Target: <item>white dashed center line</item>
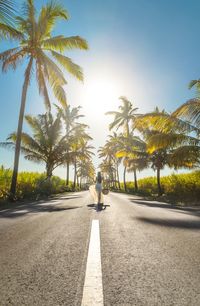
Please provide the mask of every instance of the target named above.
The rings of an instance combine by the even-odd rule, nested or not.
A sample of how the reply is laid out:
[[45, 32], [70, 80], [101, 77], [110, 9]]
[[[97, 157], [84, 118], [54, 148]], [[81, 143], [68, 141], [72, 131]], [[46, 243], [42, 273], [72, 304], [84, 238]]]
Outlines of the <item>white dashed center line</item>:
[[100, 239], [99, 224], [99, 220], [93, 220], [92, 223], [90, 239], [88, 254], [86, 270], [85, 281], [83, 291], [83, 295], [82, 302], [81, 306], [93, 306], [91, 305], [99, 306], [103, 306], [103, 296], [102, 275], [101, 262]]

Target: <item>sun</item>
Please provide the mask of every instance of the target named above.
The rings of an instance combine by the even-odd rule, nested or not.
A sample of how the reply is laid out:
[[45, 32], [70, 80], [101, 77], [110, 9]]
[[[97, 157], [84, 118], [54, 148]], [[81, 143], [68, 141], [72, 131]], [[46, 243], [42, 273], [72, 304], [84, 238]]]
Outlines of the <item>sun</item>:
[[119, 103], [120, 89], [116, 81], [111, 79], [102, 78], [91, 80], [87, 80], [87, 81], [84, 86], [84, 88], [82, 100], [83, 106], [86, 111], [88, 115], [97, 117], [100, 116], [104, 115], [108, 111], [113, 111], [118, 109]]

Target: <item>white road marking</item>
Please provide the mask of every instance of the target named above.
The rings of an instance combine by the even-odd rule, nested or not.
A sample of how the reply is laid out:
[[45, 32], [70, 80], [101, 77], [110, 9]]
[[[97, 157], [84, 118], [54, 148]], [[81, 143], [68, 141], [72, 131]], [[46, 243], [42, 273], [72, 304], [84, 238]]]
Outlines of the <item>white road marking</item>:
[[81, 306], [103, 306], [103, 292], [102, 277], [101, 260], [100, 241], [99, 224], [99, 220], [93, 220], [92, 223], [90, 239], [88, 254], [86, 270], [85, 281], [83, 291], [83, 295], [82, 302]]

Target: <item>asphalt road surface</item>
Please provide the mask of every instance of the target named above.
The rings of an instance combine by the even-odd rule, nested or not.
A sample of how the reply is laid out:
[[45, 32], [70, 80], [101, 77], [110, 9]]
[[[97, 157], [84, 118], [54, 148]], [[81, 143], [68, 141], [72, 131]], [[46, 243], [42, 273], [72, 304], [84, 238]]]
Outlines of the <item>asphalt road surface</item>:
[[200, 210], [191, 208], [179, 209], [163, 203], [145, 201], [144, 199], [134, 196], [112, 193], [105, 197], [106, 209], [98, 212], [95, 208], [89, 191], [77, 193], [65, 194], [50, 201], [24, 204], [12, 209], [4, 209], [0, 211], [0, 306], [12, 305], [17, 306], [28, 305], [47, 306], [67, 305], [81, 305], [82, 300], [92, 220], [99, 219], [103, 292], [104, 305], [141, 306], [200, 306]]

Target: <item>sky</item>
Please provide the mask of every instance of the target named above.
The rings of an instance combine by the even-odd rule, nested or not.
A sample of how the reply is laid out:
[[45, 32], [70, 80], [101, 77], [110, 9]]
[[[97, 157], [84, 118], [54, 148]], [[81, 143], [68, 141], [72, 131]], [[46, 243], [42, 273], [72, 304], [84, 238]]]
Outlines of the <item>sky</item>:
[[[92, 143], [96, 149], [105, 144], [106, 136], [110, 133], [107, 126], [113, 117], [105, 116], [105, 112], [117, 109], [120, 104], [119, 97], [126, 96], [141, 113], [152, 111], [156, 106], [170, 112], [195, 95], [194, 91], [188, 89], [189, 80], [200, 78], [200, 42], [199, 38], [200, 30], [200, 0], [128, 0], [124, 1], [118, 0], [59, 0], [67, 9], [71, 17], [69, 21], [59, 22], [55, 29], [54, 34], [62, 34], [66, 36], [80, 35], [89, 42], [89, 51], [71, 51], [65, 54], [72, 58], [74, 62], [83, 67], [84, 75], [84, 84], [65, 74], [68, 83], [65, 88], [69, 103], [72, 107], [82, 105], [82, 114], [86, 115], [83, 121], [90, 126], [90, 133], [94, 139]], [[8, 135], [16, 130], [23, 82], [24, 72], [27, 62], [23, 63], [16, 71], [10, 71], [6, 74], [0, 73], [0, 141], [5, 141]], [[28, 92], [25, 114], [37, 115], [45, 111], [43, 100], [39, 95], [34, 76]], [[12, 169], [14, 153], [0, 147], [0, 164]], [[25, 160], [21, 155], [19, 171], [44, 171], [44, 165], [39, 165]], [[16, 45], [0, 40], [0, 52]], [[65, 169], [60, 167], [53, 173], [65, 178]], [[139, 177], [154, 175], [153, 170], [145, 170], [140, 173]], [[34, 0], [38, 10], [47, 0]], [[17, 10], [19, 10], [23, 1], [15, 0]], [[97, 168], [100, 161], [96, 153], [94, 163]], [[23, 131], [30, 131], [24, 121]], [[128, 174], [127, 178], [132, 179], [133, 174]], [[52, 104], [57, 101], [51, 96]], [[170, 173], [167, 168], [164, 173]]]

